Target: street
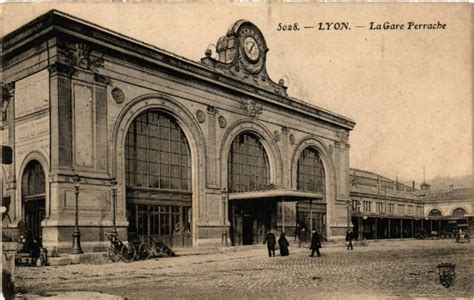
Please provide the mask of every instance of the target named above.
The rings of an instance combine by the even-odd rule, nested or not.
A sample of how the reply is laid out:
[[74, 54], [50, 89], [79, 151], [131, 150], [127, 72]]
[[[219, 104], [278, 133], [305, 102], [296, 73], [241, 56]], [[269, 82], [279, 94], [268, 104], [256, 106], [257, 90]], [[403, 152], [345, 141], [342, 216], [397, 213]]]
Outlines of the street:
[[[84, 264], [55, 267], [27, 268], [17, 268], [15, 285], [28, 295], [52, 296], [59, 292], [99, 292], [129, 298], [204, 298], [211, 299], [234, 298], [328, 298], [435, 297], [474, 297], [474, 243], [459, 244], [452, 240], [398, 241], [370, 242], [365, 246], [356, 246], [353, 251], [347, 251], [343, 246], [322, 247], [322, 257], [308, 257], [309, 249], [290, 246], [290, 256], [269, 258], [266, 249], [251, 247], [247, 250], [237, 252], [155, 259], [130, 263]], [[456, 277], [454, 285], [449, 288], [443, 287], [439, 282], [437, 265], [444, 262], [456, 263]]]

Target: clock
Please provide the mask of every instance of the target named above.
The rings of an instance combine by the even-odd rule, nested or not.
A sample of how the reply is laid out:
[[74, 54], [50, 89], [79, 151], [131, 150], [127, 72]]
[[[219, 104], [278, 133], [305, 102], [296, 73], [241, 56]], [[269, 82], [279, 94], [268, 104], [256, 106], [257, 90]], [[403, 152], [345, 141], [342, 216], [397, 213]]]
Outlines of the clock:
[[247, 26], [243, 25], [239, 30], [238, 34], [239, 38], [239, 42], [240, 62], [244, 70], [252, 74], [256, 74], [262, 71], [265, 61], [265, 54], [267, 50], [265, 44], [265, 42], [260, 32], [256, 30], [251, 26]]
[[251, 36], [247, 36], [244, 40], [244, 44], [243, 46], [244, 52], [247, 57], [250, 61], [254, 62], [258, 61], [258, 59], [260, 55], [260, 51], [259, 46], [257, 42], [254, 37]]

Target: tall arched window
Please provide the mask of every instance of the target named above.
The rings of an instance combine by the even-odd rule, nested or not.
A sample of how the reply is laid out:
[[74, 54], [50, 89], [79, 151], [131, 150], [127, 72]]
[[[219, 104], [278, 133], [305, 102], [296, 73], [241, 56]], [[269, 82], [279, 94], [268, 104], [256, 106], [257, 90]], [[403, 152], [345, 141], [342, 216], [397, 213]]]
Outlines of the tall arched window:
[[270, 176], [268, 158], [263, 146], [256, 135], [251, 133], [242, 133], [233, 140], [228, 158], [228, 170], [229, 192], [244, 192], [257, 190], [269, 184]]
[[429, 212], [429, 216], [442, 216], [442, 214], [440, 210], [438, 209], [433, 209]]
[[297, 171], [297, 188], [298, 190], [316, 193], [324, 193], [325, 173], [323, 165], [318, 151], [311, 147], [307, 147], [309, 148], [304, 149], [300, 156], [298, 160]]
[[128, 186], [177, 190], [191, 190], [191, 162], [189, 146], [186, 138], [180, 127], [174, 118], [164, 113], [157, 111], [148, 111], [141, 114], [134, 120], [129, 129], [126, 140], [126, 182]]
[[36, 237], [41, 238], [42, 234], [41, 226], [41, 222], [45, 217], [45, 177], [43, 169], [41, 165], [38, 161], [34, 160], [28, 163], [22, 176], [22, 195], [24, 219], [26, 228]]
[[455, 217], [462, 217], [468, 212], [462, 208], [457, 208], [454, 210], [453, 211], [452, 215]]
[[131, 238], [141, 237], [150, 238], [158, 238], [168, 244], [178, 246], [191, 246], [192, 213], [191, 156], [189, 145], [184, 133], [175, 119], [171, 116], [158, 110], [149, 110], [137, 116], [130, 126], [127, 134], [125, 148], [125, 165], [127, 192], [127, 217], [129, 222], [128, 233]]
[[22, 192], [24, 197], [44, 196], [45, 192], [45, 179], [43, 170], [41, 165], [38, 161], [34, 160], [29, 162], [27, 166], [23, 175], [22, 182]]

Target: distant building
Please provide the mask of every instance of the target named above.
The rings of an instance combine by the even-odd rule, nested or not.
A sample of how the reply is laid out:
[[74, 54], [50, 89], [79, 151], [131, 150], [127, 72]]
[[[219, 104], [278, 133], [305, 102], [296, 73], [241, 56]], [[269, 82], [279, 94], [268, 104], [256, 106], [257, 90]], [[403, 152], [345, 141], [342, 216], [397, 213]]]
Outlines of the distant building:
[[350, 192], [352, 203], [352, 224], [356, 235], [360, 239], [412, 238], [419, 232], [424, 231], [430, 234], [434, 231], [438, 234], [451, 235], [456, 226], [458, 220], [464, 220], [473, 215], [474, 207], [474, 189], [470, 188], [443, 190], [434, 191], [430, 190], [430, 185], [425, 182], [420, 185], [420, 190], [416, 190], [414, 182], [412, 186], [406, 185], [371, 172], [354, 169], [350, 169], [351, 185]]

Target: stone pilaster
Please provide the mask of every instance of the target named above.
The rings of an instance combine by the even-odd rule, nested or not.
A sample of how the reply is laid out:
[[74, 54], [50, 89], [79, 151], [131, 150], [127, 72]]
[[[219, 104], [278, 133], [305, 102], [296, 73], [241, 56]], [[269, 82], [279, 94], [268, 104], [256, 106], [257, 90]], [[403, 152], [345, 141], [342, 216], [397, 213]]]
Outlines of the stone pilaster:
[[282, 128], [281, 133], [282, 131], [281, 140], [281, 153], [283, 160], [283, 166], [282, 183], [282, 187], [286, 189], [291, 189], [291, 168], [292, 162], [288, 152], [289, 135], [289, 131], [288, 127], [284, 126], [282, 126]]
[[4, 178], [7, 182], [6, 186], [7, 188], [7, 193], [11, 198], [9, 210], [10, 217], [13, 222], [17, 217], [17, 203], [15, 195], [16, 195], [16, 176], [15, 172], [16, 168], [15, 151], [15, 110], [14, 106], [15, 96], [15, 82], [2, 85], [2, 121], [8, 122], [8, 144], [12, 149], [12, 162], [9, 168], [8, 178]]
[[216, 151], [217, 153], [216, 134], [216, 115], [217, 109], [213, 106], [208, 106], [207, 110], [208, 114], [208, 124], [207, 147], [207, 187], [212, 188], [218, 188], [217, 182], [218, 168], [217, 158]]

